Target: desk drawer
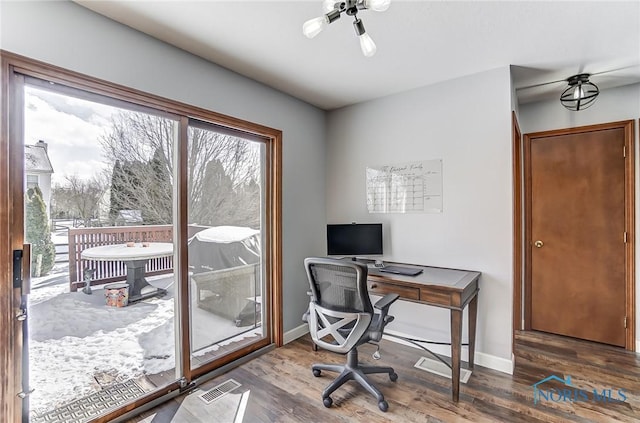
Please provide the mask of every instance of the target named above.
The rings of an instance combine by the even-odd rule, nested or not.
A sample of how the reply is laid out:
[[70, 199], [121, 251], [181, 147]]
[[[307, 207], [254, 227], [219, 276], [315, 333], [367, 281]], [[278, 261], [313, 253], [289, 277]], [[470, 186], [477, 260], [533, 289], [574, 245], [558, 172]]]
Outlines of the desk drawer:
[[420, 301], [441, 305], [447, 306], [451, 306], [451, 297], [449, 294], [445, 293], [434, 292], [426, 289], [422, 289], [420, 293]]
[[374, 294], [380, 295], [384, 295], [389, 293], [393, 293], [397, 294], [402, 298], [414, 300], [419, 300], [420, 296], [420, 292], [418, 288], [406, 287], [382, 282], [374, 281], [368, 281], [368, 287], [370, 292]]

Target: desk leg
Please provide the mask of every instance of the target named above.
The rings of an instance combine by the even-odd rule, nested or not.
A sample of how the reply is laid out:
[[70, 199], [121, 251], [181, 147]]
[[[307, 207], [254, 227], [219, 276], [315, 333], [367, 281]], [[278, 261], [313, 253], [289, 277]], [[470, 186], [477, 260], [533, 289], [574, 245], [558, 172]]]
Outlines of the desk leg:
[[468, 356], [469, 354], [468, 363], [469, 369], [473, 369], [474, 365], [475, 344], [476, 334], [477, 309], [478, 303], [478, 297], [476, 294], [469, 304], [468, 311]]
[[462, 325], [462, 310], [457, 310], [451, 309], [451, 356], [452, 378], [452, 398], [454, 402], [458, 402], [459, 398], [460, 372], [461, 360], [461, 347]]

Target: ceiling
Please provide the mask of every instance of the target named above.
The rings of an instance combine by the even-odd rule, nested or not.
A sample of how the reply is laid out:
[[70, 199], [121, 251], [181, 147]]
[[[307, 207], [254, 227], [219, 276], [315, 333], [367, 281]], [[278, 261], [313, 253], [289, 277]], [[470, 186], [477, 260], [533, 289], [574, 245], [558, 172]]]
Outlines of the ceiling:
[[324, 109], [328, 110], [488, 70], [510, 65], [519, 101], [523, 103], [559, 97], [566, 78], [577, 73], [593, 73], [591, 80], [603, 89], [640, 82], [640, 1], [611, 2], [559, 1], [393, 1], [386, 12], [362, 11], [358, 14], [377, 46], [377, 54], [369, 59], [362, 55], [352, 25], [352, 17], [345, 16], [330, 25], [314, 39], [306, 39], [301, 30], [303, 22], [322, 13], [322, 0], [288, 1], [165, 1], [75, 0], [78, 4], [147, 34]]

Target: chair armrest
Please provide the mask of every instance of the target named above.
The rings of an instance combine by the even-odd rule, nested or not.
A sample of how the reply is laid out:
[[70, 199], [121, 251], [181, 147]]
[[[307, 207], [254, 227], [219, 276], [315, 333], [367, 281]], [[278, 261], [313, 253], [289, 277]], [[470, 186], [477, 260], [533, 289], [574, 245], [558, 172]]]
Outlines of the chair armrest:
[[399, 299], [399, 294], [387, 294], [382, 298], [375, 303], [374, 306], [375, 310], [380, 310], [379, 317], [371, 327], [369, 332], [370, 340], [374, 341], [378, 341], [381, 339], [384, 328], [387, 324], [394, 320], [394, 316], [388, 316], [388, 312], [390, 307], [395, 301]]
[[374, 304], [374, 308], [380, 310], [383, 315], [387, 315], [389, 307], [397, 300], [399, 299], [399, 295], [391, 293], [386, 295]]

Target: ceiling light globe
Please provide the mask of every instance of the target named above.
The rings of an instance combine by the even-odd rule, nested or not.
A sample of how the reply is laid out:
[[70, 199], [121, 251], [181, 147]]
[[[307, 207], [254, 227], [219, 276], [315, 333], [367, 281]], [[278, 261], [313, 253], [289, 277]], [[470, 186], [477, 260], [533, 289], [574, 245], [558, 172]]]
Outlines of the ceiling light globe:
[[375, 54], [377, 49], [376, 45], [370, 36], [366, 32], [358, 37], [359, 38], [361, 50], [365, 57], [370, 57]]
[[303, 24], [303, 34], [308, 38], [313, 38], [321, 32], [328, 24], [327, 18], [323, 14], [323, 16], [311, 19], [307, 21]]
[[385, 11], [389, 8], [391, 0], [365, 0], [365, 7], [374, 11], [381, 12]]
[[584, 91], [581, 85], [581, 83], [579, 83], [575, 88], [573, 94], [573, 98], [574, 100], [581, 99], [585, 97]]
[[331, 11], [335, 8], [335, 4], [337, 0], [324, 0], [322, 4], [322, 9], [325, 14]]

